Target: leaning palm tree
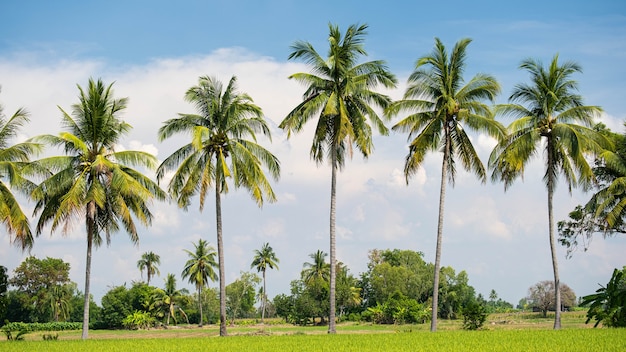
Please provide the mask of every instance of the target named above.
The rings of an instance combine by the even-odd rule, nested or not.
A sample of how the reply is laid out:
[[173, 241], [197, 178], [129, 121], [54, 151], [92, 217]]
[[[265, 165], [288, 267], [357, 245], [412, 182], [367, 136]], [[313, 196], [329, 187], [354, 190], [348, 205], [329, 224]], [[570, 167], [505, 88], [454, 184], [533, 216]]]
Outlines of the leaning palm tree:
[[389, 97], [371, 90], [378, 85], [391, 88], [396, 86], [396, 78], [388, 70], [384, 62], [379, 60], [358, 63], [359, 59], [367, 54], [363, 46], [367, 25], [350, 25], [343, 38], [338, 26], [329, 25], [329, 45], [328, 58], [323, 58], [309, 42], [298, 41], [293, 44], [289, 59], [301, 59], [311, 66], [312, 73], [296, 73], [288, 77], [307, 85], [302, 102], [291, 111], [281, 123], [279, 127], [288, 131], [288, 137], [293, 132], [300, 132], [308, 121], [317, 117], [317, 124], [310, 153], [311, 158], [319, 165], [325, 160], [329, 161], [331, 166], [330, 237], [330, 292], [329, 333], [335, 333], [335, 316], [336, 258], [335, 240], [336, 204], [336, 183], [337, 173], [345, 164], [346, 153], [352, 155], [353, 145], [367, 158], [373, 150], [372, 129], [367, 120], [373, 124], [379, 133], [385, 135], [389, 132], [373, 107], [386, 108], [391, 101]]
[[609, 147], [608, 140], [599, 133], [590, 128], [601, 111], [600, 106], [583, 106], [582, 97], [577, 93], [578, 83], [571, 79], [571, 75], [582, 70], [575, 62], [558, 63], [558, 55], [555, 55], [548, 67], [544, 67], [541, 62], [533, 59], [525, 59], [519, 67], [528, 71], [531, 77], [531, 84], [517, 84], [509, 98], [509, 104], [503, 104], [496, 109], [499, 114], [516, 118], [509, 126], [509, 136], [498, 144], [491, 153], [489, 164], [493, 171], [491, 180], [504, 181], [505, 191], [518, 176], [522, 176], [526, 165], [543, 149], [545, 172], [543, 179], [546, 185], [548, 196], [548, 228], [554, 276], [556, 311], [554, 329], [561, 328], [559, 272], [554, 237], [553, 202], [553, 195], [559, 174], [562, 174], [571, 193], [572, 188], [581, 185], [584, 189], [594, 181], [594, 174], [585, 156], [586, 152], [599, 153], [603, 147]]
[[178, 118], [167, 120], [159, 130], [159, 137], [161, 141], [179, 133], [190, 134], [191, 141], [180, 148], [164, 160], [157, 170], [157, 179], [161, 180], [169, 170], [176, 170], [168, 186], [169, 192], [177, 201], [179, 206], [185, 209], [189, 206], [191, 198], [198, 193], [200, 198], [200, 210], [204, 209], [205, 199], [212, 186], [215, 187], [217, 242], [219, 262], [220, 300], [220, 336], [226, 336], [225, 275], [221, 207], [221, 194], [228, 192], [227, 179], [232, 178], [233, 186], [247, 188], [253, 198], [261, 207], [266, 197], [271, 203], [277, 199], [262, 169], [264, 165], [274, 179], [278, 179], [280, 172], [280, 164], [276, 157], [257, 143], [255, 133], [261, 133], [271, 139], [270, 130], [262, 115], [262, 111], [247, 94], [237, 91], [236, 77], [232, 77], [225, 88], [217, 79], [204, 76], [199, 78], [199, 84], [186, 91], [185, 99], [196, 106], [199, 114], [179, 114]]
[[195, 251], [184, 250], [190, 258], [186, 263], [182, 272], [183, 279], [188, 278], [189, 283], [195, 285], [198, 292], [198, 297], [200, 317], [200, 321], [199, 326], [203, 327], [203, 320], [202, 301], [201, 296], [203, 288], [208, 285], [209, 280], [216, 281], [217, 277], [214, 268], [218, 267], [218, 264], [215, 260], [216, 253], [214, 248], [201, 238], [196, 245], [194, 243]]
[[142, 274], [145, 269], [147, 277], [147, 285], [149, 285], [151, 277], [155, 274], [160, 275], [160, 272], [157, 265], [161, 264], [160, 261], [160, 256], [152, 252], [147, 252], [142, 255], [141, 259], [137, 263], [137, 267]]
[[263, 283], [262, 296], [262, 312], [261, 323], [265, 322], [264, 321], [265, 312], [267, 296], [266, 292], [266, 274], [267, 268], [274, 269], [274, 268], [278, 269], [278, 263], [280, 262], [275, 253], [272, 247], [268, 243], [264, 243], [261, 248], [261, 250], [254, 250], [254, 256], [253, 260], [251, 264], [251, 268], [256, 268], [258, 272], [262, 272]]
[[439, 278], [444, 216], [444, 203], [447, 181], [454, 185], [456, 169], [455, 160], [460, 159], [463, 168], [477, 175], [482, 182], [486, 182], [486, 171], [466, 131], [466, 127], [499, 138], [504, 134], [504, 127], [495, 120], [489, 107], [484, 101], [493, 101], [501, 89], [494, 77], [486, 74], [477, 74], [468, 82], [464, 83], [463, 72], [465, 67], [466, 49], [471, 40], [463, 39], [456, 43], [450, 55], [440, 40], [436, 38], [434, 52], [418, 59], [415, 69], [408, 79], [408, 86], [403, 99], [393, 103], [385, 112], [391, 117], [405, 111], [410, 113], [393, 127], [395, 131], [408, 132], [410, 142], [409, 151], [405, 161], [404, 172], [407, 184], [410, 177], [417, 172], [422, 165], [426, 154], [432, 151], [440, 151], [442, 155], [441, 177], [433, 292], [431, 330], [436, 332], [437, 324]]
[[60, 227], [64, 234], [70, 233], [73, 222], [84, 221], [87, 241], [84, 300], [84, 309], [82, 339], [88, 339], [90, 284], [92, 248], [102, 245], [104, 233], [108, 245], [112, 234], [123, 228], [129, 235], [132, 242], [137, 245], [139, 239], [135, 219], [147, 227], [153, 218], [148, 206], [153, 199], [165, 200], [166, 195], [158, 185], [133, 167], [155, 168], [158, 160], [152, 155], [139, 151], [115, 151], [122, 137], [130, 130], [130, 126], [117, 116], [126, 108], [127, 98], [117, 99], [113, 97], [112, 85], [105, 86], [102, 81], [90, 79], [86, 90], [79, 86], [79, 103], [73, 105], [72, 116], [62, 109], [62, 124], [67, 130], [57, 135], [42, 135], [34, 139], [63, 149], [66, 155], [49, 157], [35, 161], [40, 167], [48, 169], [51, 173], [31, 194], [36, 203], [34, 214], [40, 213], [36, 229], [39, 235], [48, 223], [52, 233]]
[[329, 282], [330, 278], [330, 265], [324, 259], [329, 255], [321, 250], [317, 250], [316, 252], [310, 254], [309, 256], [312, 260], [312, 262], [304, 262], [303, 267], [302, 276], [305, 283], [309, 284], [317, 280]]
[[30, 157], [41, 150], [41, 145], [30, 141], [15, 144], [11, 144], [11, 140], [15, 138], [20, 128], [29, 121], [27, 110], [19, 108], [8, 120], [3, 113], [3, 106], [0, 104], [0, 217], [10, 237], [10, 242], [21, 248], [23, 252], [31, 249], [33, 245], [33, 237], [28, 218], [24, 213], [13, 193], [12, 189], [28, 194], [34, 188], [35, 184], [24, 178]]

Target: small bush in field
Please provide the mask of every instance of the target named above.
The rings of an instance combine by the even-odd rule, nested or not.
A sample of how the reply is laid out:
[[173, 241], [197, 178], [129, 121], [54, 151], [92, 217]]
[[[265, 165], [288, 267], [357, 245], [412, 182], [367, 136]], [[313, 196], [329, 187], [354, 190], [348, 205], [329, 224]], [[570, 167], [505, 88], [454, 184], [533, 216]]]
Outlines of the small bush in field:
[[488, 314], [485, 305], [477, 301], [473, 301], [466, 304], [462, 312], [463, 318], [463, 328], [466, 330], [477, 330], [481, 328], [486, 320]]

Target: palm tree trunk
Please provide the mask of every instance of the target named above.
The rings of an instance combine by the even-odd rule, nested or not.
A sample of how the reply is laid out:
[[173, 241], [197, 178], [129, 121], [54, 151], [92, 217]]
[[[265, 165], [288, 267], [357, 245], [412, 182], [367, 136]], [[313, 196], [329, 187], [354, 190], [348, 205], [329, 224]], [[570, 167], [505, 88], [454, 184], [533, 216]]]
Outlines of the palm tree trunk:
[[266, 292], [266, 272], [267, 271], [263, 270], [263, 287], [262, 306], [262, 316], [261, 323], [264, 324], [265, 311], [266, 305], [266, 297], [267, 299]]
[[218, 255], [219, 265], [219, 275], [220, 297], [220, 336], [227, 336], [226, 323], [226, 306], [225, 283], [225, 278], [224, 255], [222, 233], [221, 199], [220, 177], [216, 177], [216, 216], [217, 238]]
[[336, 151], [333, 147], [332, 156], [332, 163], [331, 167], [332, 171], [331, 182], [331, 193], [330, 216], [330, 281], [329, 294], [330, 298], [329, 321], [328, 334], [336, 334], [335, 317], [336, 273], [336, 243], [335, 232], [336, 210], [336, 191], [337, 165]]
[[549, 232], [549, 236], [551, 253], [554, 276], [555, 298], [555, 316], [554, 329], [557, 330], [561, 328], [561, 306], [560, 283], [558, 265], [555, 242], [554, 238], [553, 213], [553, 184], [550, 184], [548, 188], [548, 200]]
[[438, 301], [441, 253], [444, 216], [444, 206], [447, 180], [448, 158], [450, 151], [450, 142], [449, 138], [448, 127], [446, 126], [445, 134], [446, 142], [442, 163], [439, 207], [438, 222], [434, 271], [433, 294], [432, 305], [431, 332], [435, 332], [437, 329]]
[[[82, 328], [82, 334], [81, 338], [84, 340], [88, 339], [89, 322], [90, 289], [90, 274], [92, 254], [93, 238], [95, 227], [93, 220], [88, 217], [87, 224], [87, 248], [86, 261], [85, 278], [84, 301], [83, 323]], [[91, 203], [90, 206], [94, 206]]]
[[203, 325], [203, 315], [202, 302], [202, 298], [201, 291], [202, 287], [200, 286], [198, 286], [198, 296], [199, 308], [200, 318], [200, 322], [199, 326], [202, 327]]

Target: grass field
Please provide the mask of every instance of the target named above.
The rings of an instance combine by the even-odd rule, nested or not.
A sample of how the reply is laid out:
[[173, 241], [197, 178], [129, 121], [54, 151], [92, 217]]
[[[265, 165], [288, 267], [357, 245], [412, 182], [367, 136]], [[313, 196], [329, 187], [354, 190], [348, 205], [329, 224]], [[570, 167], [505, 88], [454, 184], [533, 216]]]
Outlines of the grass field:
[[43, 341], [41, 333], [26, 334], [26, 341], [0, 341], [0, 351], [199, 351], [418, 351], [626, 351], [626, 329], [592, 329], [590, 324], [584, 325], [584, 312], [570, 312], [563, 315], [563, 330], [552, 331], [552, 318], [541, 318], [538, 314], [518, 313], [492, 315], [482, 331], [460, 331], [460, 321], [441, 321], [437, 334], [428, 332], [429, 324], [415, 325], [385, 326], [353, 323], [337, 324], [338, 335], [326, 335], [326, 327], [296, 327], [288, 325], [260, 325], [229, 328], [229, 338], [218, 338], [218, 326], [208, 326], [201, 329], [196, 327], [185, 327], [136, 331], [119, 330], [115, 331], [100, 330], [90, 331], [90, 340], [80, 341], [80, 331], [59, 332], [58, 341]]

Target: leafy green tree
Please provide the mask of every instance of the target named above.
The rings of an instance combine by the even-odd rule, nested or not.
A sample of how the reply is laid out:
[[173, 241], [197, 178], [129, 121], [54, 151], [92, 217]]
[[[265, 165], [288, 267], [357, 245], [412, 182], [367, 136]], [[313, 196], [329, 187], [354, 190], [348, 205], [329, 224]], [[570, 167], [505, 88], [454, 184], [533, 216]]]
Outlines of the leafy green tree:
[[397, 292], [420, 303], [426, 302], [432, 295], [433, 266], [423, 260], [423, 253], [409, 250], [380, 250], [374, 249], [369, 252], [368, 271], [361, 276], [360, 286], [363, 290], [363, 297], [365, 301], [365, 306], [370, 307], [384, 303], [389, 297]]
[[[548, 192], [548, 230], [554, 276], [556, 312], [555, 316], [554, 329], [560, 329], [561, 325], [560, 305], [561, 307], [560, 282], [554, 235], [553, 204], [553, 197], [559, 174], [565, 179], [569, 190], [579, 185], [586, 189], [595, 179], [593, 171], [586, 158], [589, 153], [600, 153], [606, 148], [610, 148], [610, 143], [607, 138], [590, 128], [593, 124], [594, 118], [599, 116], [601, 108], [597, 106], [587, 106], [583, 104], [582, 97], [576, 93], [579, 84], [570, 76], [582, 70], [576, 62], [568, 61], [560, 65], [556, 54], [547, 68], [540, 61], [532, 59], [522, 61], [520, 68], [528, 71], [531, 77], [531, 84], [518, 84], [509, 98], [510, 103], [497, 106], [497, 113], [515, 118], [508, 128], [510, 134], [498, 143], [490, 155], [489, 164], [493, 171], [491, 180], [504, 182], [505, 191], [517, 177], [522, 176], [526, 166], [537, 155], [544, 155], [545, 174], [543, 178]], [[537, 152], [542, 149], [542, 153]]]
[[396, 87], [396, 78], [389, 72], [384, 61], [378, 60], [359, 63], [360, 58], [367, 55], [363, 44], [368, 25], [351, 25], [343, 36], [337, 26], [329, 24], [329, 49], [327, 58], [322, 57], [309, 42], [296, 41], [291, 47], [292, 51], [288, 59], [301, 59], [311, 67], [312, 73], [295, 73], [289, 77], [307, 86], [302, 102], [291, 111], [281, 123], [279, 127], [287, 131], [289, 136], [294, 132], [300, 132], [308, 121], [317, 116], [318, 120], [310, 153], [311, 157], [320, 165], [325, 159], [331, 163], [330, 241], [330, 314], [329, 333], [335, 333], [335, 296], [336, 274], [335, 222], [336, 214], [336, 183], [337, 173], [345, 164], [346, 153], [351, 155], [353, 146], [365, 157], [369, 156], [373, 150], [372, 127], [367, 123], [368, 119], [381, 134], [385, 135], [389, 132], [373, 107], [385, 108], [391, 102], [391, 98], [371, 90], [380, 85], [387, 88]]
[[240, 277], [226, 287], [227, 305], [227, 309], [230, 313], [232, 326], [236, 318], [240, 318], [249, 317], [250, 314], [254, 312], [254, 308], [256, 287], [261, 281], [260, 277], [253, 273], [245, 272], [241, 272]]
[[149, 286], [151, 277], [155, 274], [160, 275], [160, 272], [157, 265], [160, 265], [160, 256], [152, 252], [143, 253], [141, 259], [137, 261], [137, 266], [142, 274], [145, 269], [147, 277], [147, 283]]
[[220, 336], [226, 336], [226, 313], [225, 278], [221, 206], [221, 194], [228, 192], [227, 179], [231, 176], [235, 188], [242, 187], [248, 189], [253, 199], [261, 206], [266, 198], [271, 202], [276, 200], [273, 190], [262, 169], [265, 166], [272, 177], [278, 179], [280, 172], [280, 164], [276, 157], [256, 142], [256, 132], [271, 138], [269, 127], [263, 117], [261, 108], [254, 104], [250, 96], [237, 90], [236, 77], [232, 77], [225, 88], [216, 78], [203, 76], [199, 78], [199, 83], [186, 92], [185, 99], [197, 108], [199, 114], [179, 114], [178, 118], [167, 120], [159, 130], [158, 134], [161, 141], [180, 133], [190, 134], [191, 141], [180, 148], [164, 160], [157, 170], [157, 179], [161, 180], [169, 170], [176, 170], [168, 186], [169, 193], [177, 200], [179, 206], [186, 209], [195, 194], [199, 194], [201, 212], [210, 187], [215, 186], [217, 241], [219, 264], [220, 304]]
[[264, 321], [266, 309], [267, 296], [266, 283], [266, 274], [267, 268], [274, 269], [274, 268], [278, 269], [278, 263], [280, 262], [271, 246], [269, 246], [269, 243], [264, 243], [260, 250], [255, 250], [253, 260], [251, 264], [251, 268], [256, 268], [258, 272], [262, 272], [263, 285], [262, 294], [261, 322], [262, 324]]
[[500, 91], [500, 87], [495, 78], [486, 74], [477, 74], [466, 84], [462, 76], [465, 68], [466, 48], [472, 40], [463, 39], [456, 43], [450, 55], [440, 40], [436, 38], [434, 52], [418, 59], [415, 69], [408, 79], [408, 85], [403, 99], [393, 103], [386, 112], [390, 117], [405, 111], [410, 113], [394, 126], [393, 130], [407, 132], [411, 140], [404, 168], [406, 181], [420, 169], [427, 154], [432, 151], [441, 151], [443, 155], [442, 162], [439, 207], [433, 288], [431, 331], [436, 331], [439, 293], [439, 280], [444, 214], [444, 204], [447, 181], [454, 185], [456, 170], [455, 160], [460, 159], [463, 168], [477, 175], [482, 182], [486, 182], [486, 171], [466, 131], [467, 128], [501, 139], [505, 129], [496, 121], [490, 108], [483, 101], [493, 102], [496, 96]]
[[201, 238], [196, 245], [194, 243], [195, 251], [184, 250], [188, 255], [189, 259], [185, 264], [182, 274], [183, 279], [188, 278], [189, 283], [195, 285], [198, 293], [199, 301], [200, 321], [198, 326], [203, 326], [203, 321], [201, 295], [203, 288], [208, 285], [209, 280], [216, 281], [217, 277], [214, 268], [218, 267], [218, 264], [215, 260], [216, 253], [214, 248]]
[[581, 305], [585, 306], [589, 306], [586, 323], [593, 319], [597, 320], [594, 325], [595, 328], [601, 323], [607, 327], [626, 327], [626, 265], [622, 270], [614, 269], [612, 276], [606, 286], [602, 286], [597, 290], [595, 294], [584, 296]]
[[155, 199], [164, 200], [166, 195], [156, 183], [133, 167], [154, 168], [158, 162], [154, 156], [140, 151], [115, 151], [122, 138], [132, 128], [118, 116], [126, 108], [127, 98], [117, 99], [113, 97], [112, 84], [107, 86], [100, 80], [89, 79], [87, 90], [79, 86], [79, 103], [72, 105], [72, 116], [62, 109], [62, 125], [66, 130], [58, 135], [43, 135], [35, 139], [63, 149], [66, 155], [48, 157], [37, 161], [38, 165], [50, 170], [51, 174], [33, 191], [32, 196], [36, 202], [35, 213], [41, 213], [37, 222], [37, 235], [50, 223], [52, 233], [60, 227], [63, 233], [69, 233], [73, 223], [80, 220], [85, 222], [87, 241], [82, 339], [88, 339], [91, 262], [92, 248], [100, 246], [103, 241], [101, 234], [105, 234], [107, 244], [111, 242], [111, 235], [123, 228], [129, 235], [132, 242], [136, 244], [139, 239], [135, 220], [146, 226], [151, 224], [152, 214], [149, 209], [150, 202]]
[[21, 248], [23, 252], [31, 249], [33, 245], [33, 237], [28, 218], [24, 213], [13, 193], [14, 189], [28, 195], [36, 185], [23, 176], [29, 176], [29, 165], [30, 157], [40, 152], [42, 148], [41, 144], [31, 141], [11, 144], [11, 140], [17, 136], [19, 129], [29, 121], [28, 112], [22, 108], [18, 109], [8, 120], [3, 112], [3, 107], [0, 103], [0, 218], [10, 238], [10, 242]]
[[584, 206], [579, 205], [569, 213], [569, 220], [558, 221], [559, 242], [567, 248], [567, 255], [571, 256], [581, 243], [586, 251], [594, 234], [602, 234], [605, 238], [613, 235], [626, 233], [626, 198], [624, 190], [626, 183], [626, 134], [619, 134], [611, 132], [605, 125], [598, 123], [593, 129], [606, 136], [614, 144], [615, 150], [607, 150], [596, 157], [595, 164], [593, 171], [598, 182], [593, 184], [595, 192]]
[[1, 265], [0, 266], [0, 327], [4, 325], [5, 318], [7, 309], [7, 294], [8, 281], [7, 268]]
[[123, 285], [111, 288], [102, 298], [101, 303], [102, 310], [101, 315], [101, 319], [98, 325], [104, 328], [122, 328], [124, 319], [133, 312], [132, 305], [127, 288]]
[[[70, 264], [65, 262], [61, 259], [53, 258], [48, 257], [44, 259], [39, 259], [33, 256], [28, 256], [14, 271], [14, 275], [10, 278], [8, 282], [17, 291], [25, 294], [23, 304], [28, 307], [23, 308], [29, 312], [27, 321], [45, 322], [52, 318], [56, 322], [58, 318], [57, 314], [62, 312], [55, 308], [61, 308], [56, 304], [60, 301], [67, 301], [73, 292], [67, 292], [69, 288], [65, 287], [71, 283], [69, 278]], [[63, 312], [66, 319], [69, 315], [69, 311], [64, 307]], [[56, 297], [57, 303], [53, 303]]]

